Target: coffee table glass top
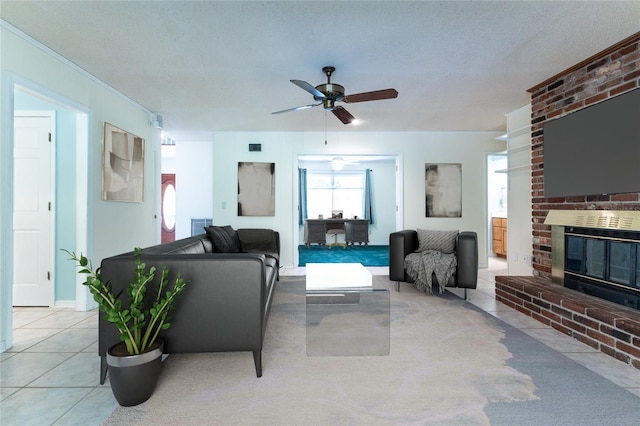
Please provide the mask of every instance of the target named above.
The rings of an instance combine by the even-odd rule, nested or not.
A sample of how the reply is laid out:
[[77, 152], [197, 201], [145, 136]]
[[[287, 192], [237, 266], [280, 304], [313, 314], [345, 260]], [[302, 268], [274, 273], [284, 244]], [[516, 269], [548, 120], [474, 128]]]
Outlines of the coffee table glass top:
[[390, 351], [390, 339], [389, 292], [386, 287], [374, 284], [371, 273], [360, 264], [350, 263], [346, 264], [307, 264], [306, 287], [306, 347], [308, 356], [375, 356], [388, 355]]
[[347, 290], [351, 289], [358, 290], [373, 289], [372, 282], [372, 275], [364, 266], [358, 263], [310, 263], [306, 265], [306, 291], [317, 291], [342, 289]]

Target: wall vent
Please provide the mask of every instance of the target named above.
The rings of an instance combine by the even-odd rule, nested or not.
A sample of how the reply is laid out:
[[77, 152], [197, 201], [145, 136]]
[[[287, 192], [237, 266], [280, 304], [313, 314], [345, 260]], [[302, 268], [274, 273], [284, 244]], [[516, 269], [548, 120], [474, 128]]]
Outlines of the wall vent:
[[191, 218], [191, 236], [199, 235], [205, 233], [204, 227], [208, 226], [212, 226], [213, 222], [212, 218]]

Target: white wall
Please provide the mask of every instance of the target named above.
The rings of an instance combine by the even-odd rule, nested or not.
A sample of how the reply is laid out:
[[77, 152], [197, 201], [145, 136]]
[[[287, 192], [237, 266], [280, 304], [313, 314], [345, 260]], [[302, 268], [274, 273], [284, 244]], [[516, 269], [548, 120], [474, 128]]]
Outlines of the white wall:
[[[213, 185], [207, 189], [213, 196], [213, 208], [211, 214], [216, 225], [230, 225], [235, 228], [248, 227], [263, 227], [276, 229], [281, 233], [282, 251], [282, 266], [294, 266], [295, 251], [300, 240], [297, 218], [297, 159], [299, 155], [347, 155], [351, 154], [396, 155], [401, 158], [401, 178], [404, 184], [403, 203], [399, 208], [403, 215], [401, 222], [403, 228], [458, 229], [478, 232], [480, 266], [487, 266], [486, 152], [503, 152], [506, 143], [495, 140], [499, 132], [398, 132], [366, 133], [341, 132], [329, 133], [326, 146], [324, 132], [221, 132], [214, 135], [213, 146]], [[274, 217], [237, 217], [237, 163], [247, 161], [276, 162], [276, 213]], [[424, 163], [462, 163], [463, 191], [462, 218], [425, 218]], [[262, 152], [248, 152], [248, 143], [262, 143]], [[202, 188], [202, 179], [198, 178], [192, 182], [180, 184], [195, 188]], [[196, 158], [182, 158], [186, 163], [200, 164]], [[376, 235], [375, 240], [388, 241], [388, 236]], [[197, 142], [202, 148], [209, 142]]]
[[[281, 243], [281, 265], [286, 266], [293, 265], [293, 225], [297, 226], [297, 214], [294, 214], [294, 194], [297, 194], [297, 172], [294, 163], [295, 157], [295, 147], [300, 144], [300, 133], [288, 132], [222, 132], [214, 134], [213, 147], [213, 185], [205, 189], [213, 194], [213, 209], [212, 214], [214, 225], [230, 225], [236, 228], [268, 228], [280, 231]], [[275, 217], [238, 217], [237, 212], [237, 162], [268, 162], [275, 163], [275, 182], [276, 188]], [[248, 143], [262, 143], [262, 152], [248, 152]]]
[[[2, 21], [0, 32], [0, 156], [0, 310], [0, 350], [5, 350], [11, 343], [11, 322], [12, 244], [13, 133], [14, 85], [18, 84], [34, 92], [42, 93], [51, 101], [73, 106], [73, 109], [88, 114], [88, 145], [79, 150], [86, 153], [87, 193], [76, 194], [77, 202], [85, 204], [78, 210], [87, 212], [86, 244], [83, 251], [97, 263], [104, 257], [130, 250], [135, 246], [143, 246], [155, 243], [159, 221], [153, 218], [157, 211], [159, 173], [155, 170], [159, 161], [160, 131], [150, 126], [150, 112], [131, 101], [27, 36]], [[101, 186], [103, 122], [111, 123], [145, 139], [145, 186], [143, 203], [105, 202], [101, 200]], [[77, 247], [63, 247], [75, 251]], [[57, 170], [58, 176], [66, 170]]]
[[507, 259], [509, 275], [520, 275], [531, 276], [533, 272], [531, 264], [532, 246], [531, 179], [531, 134], [530, 130], [531, 118], [531, 105], [526, 105], [506, 115], [507, 117], [509, 170], [508, 177], [509, 189], [508, 212], [508, 234]]
[[[59, 57], [53, 55], [2, 27], [2, 65], [3, 87], [2, 136], [9, 138], [9, 129], [12, 125], [11, 113], [3, 108], [10, 105], [9, 99], [10, 91], [3, 88], [17, 79], [47, 90], [49, 94], [65, 98], [85, 107], [90, 112], [89, 169], [89, 210], [93, 227], [90, 239], [91, 253], [94, 258], [101, 259], [115, 253], [131, 249], [133, 245], [149, 244], [154, 242], [156, 224], [154, 220], [156, 192], [155, 171], [155, 156], [159, 154], [159, 130], [150, 126], [150, 113], [82, 72], [61, 61]], [[145, 139], [145, 187], [143, 203], [105, 202], [101, 200], [101, 176], [103, 152], [103, 127], [105, 121]]]
[[175, 236], [176, 240], [187, 237], [191, 235], [191, 218], [212, 218], [213, 194], [210, 189], [213, 182], [213, 143], [182, 141], [176, 146], [175, 168], [176, 180], [176, 231]]

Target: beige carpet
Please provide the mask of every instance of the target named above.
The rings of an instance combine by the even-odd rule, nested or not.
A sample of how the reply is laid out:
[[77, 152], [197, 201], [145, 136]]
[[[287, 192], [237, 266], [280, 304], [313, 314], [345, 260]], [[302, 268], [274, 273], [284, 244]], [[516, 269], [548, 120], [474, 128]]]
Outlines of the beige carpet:
[[[391, 289], [391, 350], [389, 356], [353, 357], [307, 357], [305, 347], [305, 313], [304, 278], [283, 277], [277, 290], [268, 325], [263, 356], [263, 377], [256, 378], [252, 356], [250, 352], [172, 355], [166, 360], [160, 383], [150, 400], [136, 407], [116, 409], [105, 425], [143, 424], [180, 425], [238, 424], [245, 425], [418, 424], [457, 425], [510, 424], [564, 424], [565, 415], [581, 424], [590, 424], [589, 418], [569, 412], [563, 415], [548, 413], [540, 419], [522, 409], [528, 407], [532, 413], [554, 410], [554, 405], [522, 406], [518, 404], [538, 401], [540, 392], [531, 376], [508, 366], [512, 355], [505, 344], [505, 330], [515, 334], [524, 354], [533, 351], [551, 358], [558, 356], [562, 365], [566, 360], [575, 365], [579, 373], [599, 378], [561, 355], [447, 292], [444, 296], [427, 296], [408, 286], [398, 293], [387, 277], [375, 276], [375, 280]], [[637, 399], [622, 399], [622, 404], [633, 404]], [[562, 396], [552, 394], [544, 399], [555, 400]], [[559, 383], [568, 381], [558, 376]], [[556, 386], [545, 382], [546, 387]]]

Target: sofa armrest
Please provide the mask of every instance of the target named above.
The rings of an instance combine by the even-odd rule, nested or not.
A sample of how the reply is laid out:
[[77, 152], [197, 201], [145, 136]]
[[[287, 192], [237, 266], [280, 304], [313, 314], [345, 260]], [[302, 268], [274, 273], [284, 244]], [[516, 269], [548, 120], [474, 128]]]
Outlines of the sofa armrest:
[[406, 282], [407, 278], [404, 267], [404, 260], [407, 255], [414, 252], [418, 247], [418, 238], [416, 230], [402, 230], [390, 234], [389, 239], [389, 279], [393, 281], [399, 281]]
[[274, 232], [274, 236], [276, 245], [277, 252], [279, 256], [280, 253], [280, 236], [278, 231], [272, 231]]
[[478, 257], [477, 236], [476, 232], [464, 231], [459, 233], [456, 246], [457, 266], [456, 278], [457, 282], [457, 287], [462, 288], [469, 288], [474, 289], [477, 287], [478, 267]]
[[276, 265], [277, 280], [279, 280], [279, 275], [280, 265], [279, 261], [280, 253], [280, 237], [278, 232], [270, 229], [258, 228], [242, 228], [237, 230], [237, 234], [240, 241], [243, 253], [260, 253], [275, 259]]

